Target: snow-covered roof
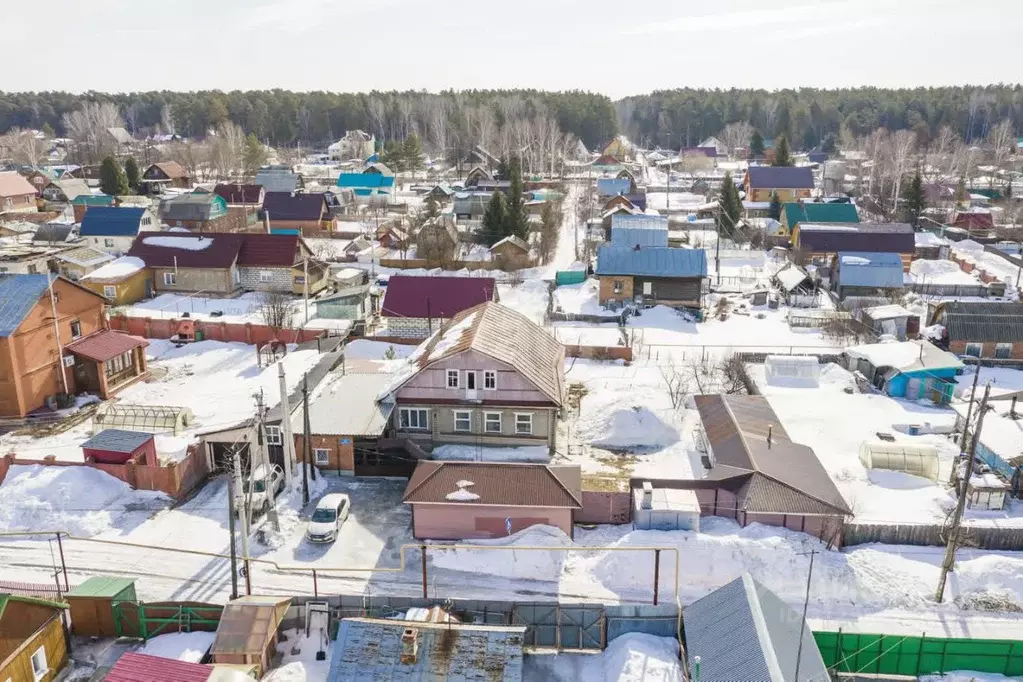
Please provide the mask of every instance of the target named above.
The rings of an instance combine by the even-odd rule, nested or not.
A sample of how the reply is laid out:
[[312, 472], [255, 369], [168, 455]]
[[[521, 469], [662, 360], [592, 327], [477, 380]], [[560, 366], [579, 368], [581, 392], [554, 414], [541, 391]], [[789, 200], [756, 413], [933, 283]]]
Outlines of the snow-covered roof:
[[120, 279], [134, 274], [145, 268], [145, 264], [140, 258], [129, 256], [122, 256], [106, 264], [94, 271], [84, 276], [82, 280]]
[[868, 344], [848, 348], [844, 351], [849, 357], [867, 359], [875, 368], [890, 367], [903, 372], [925, 369], [950, 368], [963, 368], [963, 363], [951, 353], [941, 350], [926, 340], [913, 340], [909, 341]]
[[902, 306], [893, 304], [866, 308], [861, 311], [875, 321], [880, 320], [901, 318], [902, 317], [912, 317], [914, 314]]

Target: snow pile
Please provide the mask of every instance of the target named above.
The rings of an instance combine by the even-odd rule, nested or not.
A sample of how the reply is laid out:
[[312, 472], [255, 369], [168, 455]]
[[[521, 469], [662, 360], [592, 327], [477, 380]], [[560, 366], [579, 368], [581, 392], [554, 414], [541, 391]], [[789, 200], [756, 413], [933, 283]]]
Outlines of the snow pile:
[[[511, 535], [499, 538], [470, 540], [471, 544], [478, 545], [482, 549], [444, 549], [442, 544], [430, 545], [428, 556], [434, 567], [483, 575], [536, 580], [558, 580], [568, 551], [514, 550], [515, 546], [548, 547], [557, 548], [574, 546], [572, 541], [560, 528], [544, 525], [534, 525]], [[489, 547], [512, 547], [512, 550], [494, 550]]]
[[594, 391], [592, 387], [581, 403], [580, 414], [576, 424], [577, 434], [581, 442], [609, 448], [646, 447], [666, 447], [679, 441], [679, 430], [674, 426], [671, 410], [653, 411], [650, 406], [664, 400], [663, 391], [651, 386], [637, 386], [632, 392], [624, 393], [602, 390]]
[[[270, 549], [278, 549], [286, 545], [296, 529], [303, 521], [300, 515], [302, 510], [303, 468], [305, 464], [300, 462], [294, 469], [290, 487], [286, 487], [276, 499], [276, 504], [280, 531], [275, 531], [271, 525], [266, 523], [257, 532], [256, 537], [260, 543]], [[309, 498], [313, 507], [320, 497], [326, 492], [328, 484], [322, 472], [314, 467], [310, 467], [308, 477]], [[315, 480], [311, 477], [315, 471]]]
[[[301, 632], [292, 627], [283, 631], [283, 637], [277, 644], [277, 651], [282, 657], [282, 665], [263, 678], [263, 682], [317, 682], [328, 679], [333, 644], [320, 627], [310, 627], [309, 633]], [[325, 661], [316, 661], [316, 653], [322, 648], [326, 653]], [[298, 647], [298, 653], [291, 652]]]
[[145, 268], [145, 264], [143, 260], [137, 257], [123, 256], [108, 263], [94, 271], [84, 276], [82, 280], [89, 280], [112, 279], [126, 277], [135, 273]]
[[518, 284], [509, 284], [499, 280], [497, 286], [500, 303], [504, 306], [512, 309], [524, 315], [532, 321], [540, 325], [544, 323], [549, 296], [547, 284], [543, 279], [527, 279]]
[[546, 463], [549, 459], [549, 452], [547, 446], [493, 447], [449, 444], [436, 447], [431, 454], [434, 460], [462, 461], [505, 462], [541, 462]]
[[98, 469], [82, 466], [14, 465], [10, 469], [0, 489], [0, 532], [64, 530], [73, 535], [87, 537], [117, 530], [116, 522], [121, 522], [125, 511], [141, 512], [143, 517], [170, 504], [170, 499], [161, 492], [133, 490], [128, 484]]
[[344, 349], [345, 359], [363, 359], [384, 361], [391, 359], [405, 359], [415, 351], [416, 345], [395, 344], [364, 339], [357, 339], [347, 344]]
[[980, 283], [972, 274], [964, 272], [956, 262], [945, 260], [914, 260], [910, 268], [910, 274], [915, 281], [922, 284], [974, 285]]
[[594, 279], [589, 279], [579, 284], [558, 286], [554, 291], [554, 305], [556, 310], [571, 314], [594, 315], [604, 317], [616, 317], [621, 313], [605, 309], [598, 303], [598, 281]]
[[969, 254], [976, 254], [984, 252], [984, 245], [970, 239], [966, 239], [961, 241], [960, 241], [953, 244], [953, 251], [958, 252], [963, 252]]
[[431, 361], [439, 359], [447, 352], [461, 341], [463, 335], [470, 330], [479, 312], [473, 312], [461, 320], [444, 331], [431, 350], [429, 358]]
[[603, 655], [603, 665], [604, 679], [608, 682], [681, 682], [680, 648], [678, 643], [674, 638], [660, 637], [639, 633], [630, 633], [621, 636], [609, 643]]
[[1020, 678], [1010, 678], [997, 673], [989, 673], [970, 671], [951, 671], [943, 674], [927, 675], [919, 677], [920, 682], [1010, 682]]
[[846, 352], [850, 357], [867, 359], [874, 367], [892, 367], [898, 369], [910, 367], [920, 359], [922, 352], [921, 345], [909, 341], [859, 345], [847, 348]]
[[456, 482], [457, 489], [454, 491], [445, 495], [445, 498], [450, 501], [469, 502], [479, 500], [480, 496], [468, 489], [475, 483], [467, 480], [460, 480]]
[[192, 251], [200, 251], [209, 248], [213, 242], [213, 238], [194, 236], [187, 237], [183, 236], [160, 236], [158, 237], [143, 237], [143, 243], [150, 246], [154, 246]]
[[176, 632], [155, 637], [147, 641], [138, 653], [177, 660], [199, 663], [211, 647], [216, 635], [212, 632]]

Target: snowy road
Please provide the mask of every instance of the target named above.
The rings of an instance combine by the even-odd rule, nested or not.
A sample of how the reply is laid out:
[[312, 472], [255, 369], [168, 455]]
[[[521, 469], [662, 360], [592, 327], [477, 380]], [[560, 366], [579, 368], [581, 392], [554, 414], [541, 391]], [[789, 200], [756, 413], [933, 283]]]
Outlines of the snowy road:
[[550, 266], [554, 271], [567, 269], [576, 261], [577, 245], [585, 236], [585, 225], [580, 224], [578, 217], [578, 208], [587, 188], [585, 183], [574, 182], [569, 183], [563, 207], [563, 220], [554, 257], [551, 262]]

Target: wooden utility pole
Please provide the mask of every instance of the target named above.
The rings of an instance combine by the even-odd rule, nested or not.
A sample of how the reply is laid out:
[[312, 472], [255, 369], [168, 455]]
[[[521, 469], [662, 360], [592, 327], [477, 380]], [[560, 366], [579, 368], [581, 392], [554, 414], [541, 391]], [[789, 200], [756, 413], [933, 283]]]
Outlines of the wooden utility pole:
[[[236, 529], [235, 516], [236, 512], [235, 503], [236, 488], [235, 473], [233, 469], [228, 475], [228, 502], [230, 545], [230, 560], [231, 582], [232, 586], [231, 599], [233, 600], [238, 598], [238, 573], [236, 543]], [[233, 460], [237, 458], [237, 450], [232, 455]]]
[[303, 460], [302, 471], [303, 493], [303, 505], [307, 505], [309, 501], [308, 470], [311, 462], [310, 429], [309, 407], [308, 394], [308, 372], [303, 379], [302, 395], [303, 399]]
[[806, 621], [814, 560], [815, 555], [820, 552], [816, 550], [812, 550], [808, 553], [810, 557], [809, 568], [804, 600], [804, 604], [800, 626], [800, 631], [795, 668], [795, 673], [793, 678], [794, 682], [798, 682], [799, 678], [799, 673]]
[[[964, 425], [959, 444], [959, 449], [961, 453], [966, 451], [970, 420], [975, 397], [981, 366], [978, 360], [974, 379], [972, 385], [970, 399], [965, 417]], [[949, 483], [954, 485], [955, 479], [956, 467], [953, 465], [950, 475]]]
[[973, 435], [963, 478], [959, 482], [961, 488], [959, 494], [957, 505], [955, 509], [947, 543], [942, 569], [935, 597], [936, 601], [940, 603], [943, 601], [943, 595], [948, 573], [954, 570], [956, 548], [958, 543], [961, 524], [969, 492], [969, 488], [972, 477], [975, 455], [986, 411], [990, 390], [990, 383], [985, 386], [985, 390], [979, 408], [977, 425]]
[[[249, 511], [251, 508], [251, 494], [253, 486], [252, 470], [250, 466], [248, 493], [245, 500], [245, 509], [239, 514], [242, 521], [242, 543], [243, 567], [246, 584], [246, 594], [251, 596], [251, 577], [249, 557]], [[241, 480], [241, 474], [240, 459], [236, 449], [232, 456], [233, 462], [233, 470], [232, 475]], [[252, 455], [251, 450], [249, 456], [251, 463]]]

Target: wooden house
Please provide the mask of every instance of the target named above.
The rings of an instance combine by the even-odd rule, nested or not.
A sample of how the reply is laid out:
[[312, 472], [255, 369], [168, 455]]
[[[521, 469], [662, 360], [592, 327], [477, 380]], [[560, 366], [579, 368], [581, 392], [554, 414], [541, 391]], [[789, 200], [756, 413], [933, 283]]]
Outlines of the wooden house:
[[193, 192], [161, 200], [159, 207], [159, 216], [164, 223], [172, 227], [183, 227], [194, 232], [235, 232], [247, 228], [247, 219], [243, 212], [231, 212], [225, 200], [217, 194], [205, 192]]
[[459, 236], [455, 227], [449, 217], [439, 216], [427, 221], [419, 230], [415, 237], [416, 251], [416, 257], [441, 265], [448, 263], [456, 259], [459, 251]]
[[191, 179], [185, 169], [178, 163], [174, 161], [165, 161], [152, 164], [142, 173], [141, 181], [143, 189], [149, 194], [158, 194], [168, 188], [190, 189], [191, 185]]
[[497, 242], [490, 248], [491, 258], [497, 264], [499, 268], [505, 271], [511, 271], [531, 267], [535, 263], [528, 243], [516, 236], [508, 236]]
[[0, 213], [13, 212], [36, 212], [36, 188], [17, 172], [0, 172]]
[[0, 680], [23, 682], [51, 682], [57, 679], [68, 662], [70, 647], [63, 620], [63, 612], [67, 608], [66, 604], [46, 600], [0, 593]]
[[791, 167], [765, 166], [749, 166], [743, 180], [744, 189], [746, 193], [745, 200], [751, 202], [770, 202], [773, 194], [777, 194], [782, 202], [793, 202], [810, 197], [815, 186], [813, 172], [809, 166]]
[[152, 295], [153, 290], [150, 272], [140, 258], [129, 256], [122, 256], [85, 275], [79, 282], [83, 286], [103, 296], [111, 306], [129, 305]]

